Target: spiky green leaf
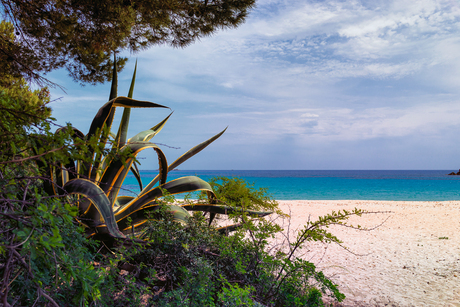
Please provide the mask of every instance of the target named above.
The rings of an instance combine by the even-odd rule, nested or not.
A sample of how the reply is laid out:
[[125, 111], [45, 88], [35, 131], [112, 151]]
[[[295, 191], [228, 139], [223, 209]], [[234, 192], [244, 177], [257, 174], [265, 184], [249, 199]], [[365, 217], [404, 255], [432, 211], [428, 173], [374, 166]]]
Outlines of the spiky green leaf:
[[[168, 172], [174, 169], [187, 160], [195, 155], [199, 152], [201, 151], [218, 138], [225, 132], [227, 128], [224, 129], [224, 130], [207, 140], [194, 147], [186, 152], [170, 165], [168, 167]], [[159, 181], [160, 177], [156, 176], [140, 193], [140, 195], [142, 195], [146, 193]]]
[[180, 206], [188, 211], [197, 211], [213, 213], [222, 214], [226, 214], [226, 215], [237, 212], [243, 212], [249, 215], [260, 217], [263, 217], [271, 214], [274, 212], [267, 212], [247, 210], [244, 210], [240, 208], [235, 208], [227, 206], [223, 206], [210, 204], [188, 204]]
[[[117, 221], [119, 227], [122, 232], [128, 233], [132, 232], [131, 227], [135, 227], [135, 232], [138, 232], [137, 228], [141, 227], [147, 222], [149, 218], [153, 219], [160, 218], [160, 215], [157, 216], [156, 212], [161, 208], [161, 204], [155, 203], [150, 205], [136, 211], [132, 212], [128, 215], [121, 219]], [[190, 215], [186, 210], [179, 206], [175, 205], [165, 205], [168, 212], [172, 215], [173, 221], [175, 221], [183, 224], [187, 224], [189, 219]]]
[[134, 162], [131, 168], [131, 171], [135, 177], [139, 185], [139, 189], [141, 190], [143, 189], [143, 185], [139, 170], [136, 162]]
[[163, 196], [163, 190], [166, 190], [169, 194], [173, 195], [183, 193], [198, 191], [202, 190], [214, 195], [211, 186], [205, 181], [195, 176], [186, 176], [188, 177], [183, 177], [170, 181], [165, 184], [151, 190], [143, 195], [139, 196], [132, 200], [129, 204], [125, 205], [123, 209], [119, 210], [116, 214], [117, 221], [125, 217], [133, 212], [138, 210], [156, 201], [156, 199]]
[[84, 216], [80, 218], [80, 221], [90, 227], [96, 227], [104, 224], [109, 233], [114, 237], [124, 238], [124, 235], [120, 232], [116, 222], [115, 217], [109, 200], [101, 188], [89, 180], [77, 178], [69, 181], [64, 185], [64, 189], [70, 194], [77, 194], [82, 196], [90, 202], [90, 207], [97, 209], [95, 210], [87, 210], [87, 212]]
[[147, 130], [141, 132], [137, 134], [128, 140], [128, 142], [147, 141], [148, 141], [154, 137], [154, 136], [160, 132], [172, 114], [171, 112], [171, 114], [158, 124], [151, 128]]
[[[110, 130], [113, 120], [110, 116], [115, 107], [136, 108], [168, 108], [168, 107], [150, 102], [146, 101], [140, 101], [136, 100], [126, 97], [118, 97], [113, 99], [100, 108], [93, 120], [89, 131], [87, 135], [87, 140], [95, 137], [99, 140], [100, 144], [105, 145], [108, 136], [108, 132], [102, 133], [104, 129]], [[96, 178], [96, 172], [91, 169], [98, 170], [100, 165], [100, 153], [96, 158], [92, 165], [86, 163], [84, 170], [86, 175], [92, 178]], [[91, 146], [90, 153], [93, 160], [94, 158], [95, 148]]]
[[116, 199], [123, 182], [130, 170], [135, 157], [143, 150], [149, 148], [153, 148], [157, 154], [159, 163], [159, 174], [163, 183], [166, 182], [167, 176], [167, 161], [163, 152], [155, 144], [148, 142], [138, 142], [134, 143], [130, 143], [124, 146], [121, 150], [121, 156], [130, 152], [130, 156], [124, 161], [119, 158], [114, 158], [109, 162], [107, 164], [108, 166], [101, 177], [100, 184], [99, 184], [101, 188], [107, 195], [113, 205], [115, 200]]
[[[124, 108], [123, 114], [122, 117], [117, 135], [115, 139], [117, 143], [117, 148], [120, 148], [126, 144], [128, 129], [130, 117], [131, 109], [129, 108]], [[128, 98], [133, 98], [133, 93], [137, 68], [137, 59], [136, 62], [135, 67], [130, 87], [128, 94]]]

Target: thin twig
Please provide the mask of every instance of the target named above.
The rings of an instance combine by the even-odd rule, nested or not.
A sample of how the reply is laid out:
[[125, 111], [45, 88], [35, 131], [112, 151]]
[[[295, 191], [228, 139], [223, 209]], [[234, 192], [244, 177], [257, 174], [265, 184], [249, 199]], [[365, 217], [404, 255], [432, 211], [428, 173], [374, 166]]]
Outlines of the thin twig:
[[3, 161], [0, 162], [0, 164], [18, 163], [39, 158], [40, 157], [44, 156], [47, 154], [61, 150], [67, 147], [68, 146], [62, 146], [62, 147], [50, 150], [41, 154], [24, 158], [15, 160]]
[[4, 247], [14, 249], [24, 244], [28, 241], [32, 234], [35, 229], [35, 225], [33, 228], [26, 239], [22, 242], [18, 244], [10, 246], [6, 246]]

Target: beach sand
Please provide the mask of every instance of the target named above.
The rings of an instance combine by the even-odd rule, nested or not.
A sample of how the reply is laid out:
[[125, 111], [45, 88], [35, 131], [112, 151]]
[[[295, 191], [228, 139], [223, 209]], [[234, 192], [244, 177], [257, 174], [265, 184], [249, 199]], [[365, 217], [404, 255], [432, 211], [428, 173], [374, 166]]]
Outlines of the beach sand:
[[[351, 224], [372, 228], [381, 224], [378, 228], [371, 231], [361, 231], [336, 225], [328, 229], [345, 243], [349, 251], [335, 244], [308, 243], [304, 258], [312, 262], [338, 285], [340, 289], [347, 297], [339, 306], [460, 306], [460, 201], [430, 202], [376, 201], [347, 201], [279, 201], [280, 207], [284, 212], [291, 215], [290, 224], [291, 231], [305, 224], [309, 217], [313, 219], [334, 211], [357, 208], [373, 212], [380, 211], [387, 213], [368, 214], [350, 219]], [[283, 221], [286, 230], [288, 221]]]

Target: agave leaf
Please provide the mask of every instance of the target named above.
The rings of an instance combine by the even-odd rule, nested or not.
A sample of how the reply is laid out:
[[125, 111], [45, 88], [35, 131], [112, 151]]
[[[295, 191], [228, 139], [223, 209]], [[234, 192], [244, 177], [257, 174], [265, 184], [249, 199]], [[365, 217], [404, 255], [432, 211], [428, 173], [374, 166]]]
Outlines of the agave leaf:
[[[107, 137], [105, 134], [101, 134], [104, 128], [109, 130], [112, 124], [113, 118], [111, 120], [110, 115], [112, 111], [115, 107], [136, 108], [168, 108], [165, 106], [146, 101], [140, 101], [136, 100], [126, 97], [116, 97], [105, 104], [101, 107], [96, 115], [93, 120], [89, 131], [87, 135], [88, 140], [95, 137], [99, 140], [101, 144], [105, 144]], [[86, 163], [84, 170], [87, 176], [91, 176], [91, 171], [94, 167], [95, 170], [99, 169], [99, 159], [96, 159], [93, 166]], [[95, 147], [90, 147], [90, 156], [94, 158]], [[92, 177], [95, 178], [95, 172]]]
[[[127, 135], [130, 117], [131, 109], [129, 108], [124, 108], [124, 109], [122, 117], [117, 135], [115, 139], [117, 144], [117, 148], [120, 148], [126, 144]], [[129, 91], [128, 95], [128, 99], [133, 97], [133, 93], [134, 87], [137, 68], [137, 59], [136, 61], [135, 67], [134, 71]]]
[[[56, 195], [64, 195], [65, 191], [61, 188], [58, 187], [62, 187], [70, 180], [76, 178], [75, 171], [75, 163], [72, 161], [70, 161], [65, 165], [61, 163], [59, 168], [54, 168], [55, 176], [55, 182], [58, 186]], [[53, 189], [56, 190], [56, 188]]]
[[[227, 128], [224, 129], [224, 130], [207, 140], [194, 147], [186, 152], [170, 165], [168, 167], [168, 172], [174, 169], [187, 160], [192, 157], [205, 148], [214, 141], [218, 138], [225, 132]], [[148, 192], [158, 181], [160, 179], [158, 175], [140, 192], [140, 196]]]
[[180, 206], [188, 211], [198, 211], [214, 213], [221, 214], [230, 214], [236, 212], [243, 212], [253, 216], [262, 217], [272, 214], [274, 212], [267, 212], [247, 210], [225, 206], [216, 205], [210, 204], [188, 204]]
[[[68, 178], [63, 181], [64, 185], [68, 181], [73, 179], [78, 178], [80, 161], [70, 161], [64, 166], [65, 170], [68, 174]], [[78, 140], [83, 140], [86, 138], [85, 137], [84, 133], [77, 129], [78, 128], [71, 127], [72, 131], [71, 137], [73, 140], [80, 139]]]
[[[43, 183], [45, 192], [50, 195], [64, 195], [65, 191], [62, 188], [65, 183], [66, 175], [68, 176], [68, 172], [66, 172], [66, 169], [62, 164], [54, 161], [49, 161], [46, 163], [40, 160], [37, 160], [36, 163], [43, 173], [42, 175], [45, 179]], [[70, 162], [68, 165], [70, 169], [72, 164]], [[54, 164], [59, 164], [59, 167], [58, 167]]]
[[[139, 210], [133, 212], [127, 216], [117, 221], [117, 223], [121, 231], [123, 232], [127, 231], [129, 234], [132, 225], [134, 228], [138, 227], [147, 222], [149, 218], [155, 219], [156, 218], [161, 218], [155, 214], [162, 206], [159, 204], [154, 204], [145, 207]], [[190, 216], [188, 212], [181, 207], [176, 205], [166, 205], [167, 209], [173, 216], [173, 220], [183, 224], [187, 224]], [[128, 218], [130, 221], [129, 223]]]
[[147, 141], [148, 141], [154, 137], [154, 136], [160, 132], [172, 114], [171, 112], [170, 116], [169, 114], [165, 119], [155, 126], [147, 130], [141, 132], [137, 134], [128, 140], [128, 142]]
[[111, 100], [117, 97], [117, 88], [118, 84], [117, 77], [117, 64], [116, 55], [114, 52], [114, 62], [112, 78], [110, 95], [109, 96], [109, 100]]
[[47, 168], [48, 174], [52, 181], [51, 188], [54, 196], [55, 195], [59, 195], [61, 194], [57, 191], [59, 190], [58, 188], [56, 172], [56, 168], [54, 165], [50, 164], [49, 164]]
[[[135, 177], [138, 182], [140, 190], [144, 189], [143, 188], [143, 184], [141, 178], [140, 173], [138, 169], [137, 164], [138, 163], [134, 162], [131, 168], [131, 171]], [[166, 182], [166, 179], [165, 180]]]
[[269, 215], [274, 212], [266, 212], [247, 210], [227, 206], [223, 206], [212, 204], [187, 204], [181, 206], [188, 211], [195, 211], [208, 212], [210, 213], [209, 224], [211, 224], [217, 214], [225, 214], [227, 215], [236, 212], [243, 212], [253, 216], [261, 217]]
[[94, 136], [98, 131], [100, 135], [101, 128], [105, 125], [111, 126], [112, 122], [107, 122], [110, 112], [114, 107], [137, 108], [168, 108], [168, 107], [158, 104], [152, 102], [135, 100], [127, 97], [120, 96], [111, 100], [105, 104], [101, 107], [96, 115], [93, 120], [88, 134], [88, 138]]
[[216, 228], [216, 229], [220, 234], [225, 235], [223, 234], [227, 235], [230, 232], [237, 230], [237, 229], [242, 227], [243, 225], [239, 223], [240, 224], [234, 224], [222, 227]]
[[[111, 133], [110, 129], [112, 124], [115, 112], [115, 108], [111, 108], [107, 117], [106, 121], [107, 125], [105, 127], [101, 125], [99, 142], [103, 147], [107, 143], [108, 137]], [[116, 55], [114, 52], [114, 62], [112, 80], [111, 85], [111, 89], [109, 97], [109, 101], [113, 100], [118, 96], [117, 91], [118, 84], [117, 77], [117, 64]], [[99, 175], [98, 171], [100, 170], [100, 163], [102, 159], [102, 152], [98, 152], [94, 160], [93, 164], [95, 167], [90, 170], [90, 178], [97, 179]], [[86, 166], [90, 167], [89, 165]]]
[[[36, 163], [38, 168], [43, 172], [42, 176], [48, 179], [43, 182], [45, 192], [50, 195], [61, 195], [65, 192], [62, 190], [62, 186], [69, 180], [77, 177], [76, 162], [71, 160], [64, 165], [56, 161], [52, 161], [50, 160], [46, 161], [38, 159], [37, 158]], [[72, 139], [84, 139], [84, 134], [79, 130], [73, 127], [69, 128], [72, 130], [71, 136]], [[55, 135], [57, 135], [65, 130], [70, 129], [66, 126], [60, 128], [55, 131]], [[38, 154], [38, 151], [33, 147], [34, 154]], [[56, 167], [57, 164], [60, 167]]]
[[69, 181], [64, 185], [64, 189], [70, 194], [77, 194], [86, 198], [96, 210], [97, 214], [90, 215], [86, 214], [80, 221], [90, 227], [96, 226], [100, 224], [104, 224], [110, 234], [114, 237], [124, 238], [124, 235], [119, 230], [115, 220], [114, 214], [111, 207], [110, 202], [102, 190], [94, 183], [85, 179], [78, 178]]
[[35, 160], [37, 166], [41, 173], [41, 176], [44, 178], [43, 183], [43, 188], [45, 192], [49, 195], [56, 195], [54, 187], [55, 183], [53, 179], [52, 166], [48, 163], [46, 163], [40, 159]]
[[130, 88], [128, 93], [128, 97], [131, 98], [133, 97], [133, 93], [135, 82], [136, 75], [137, 69], [137, 60], [136, 58], [134, 73], [133, 71], [133, 76], [131, 81]]
[[69, 181], [69, 173], [66, 168], [63, 165], [61, 166], [63, 169], [61, 173], [62, 173], [62, 185], [66, 185], [64, 184]]
[[134, 199], [136, 197], [130, 196], [118, 196], [116, 200], [115, 201], [114, 208], [113, 206], [114, 213], [121, 208]]
[[107, 162], [108, 166], [101, 177], [100, 186], [101, 188], [107, 195], [113, 205], [116, 199], [123, 182], [127, 175], [137, 154], [143, 150], [149, 148], [153, 148], [156, 152], [158, 156], [160, 173], [162, 178], [161, 180], [165, 183], [167, 176], [167, 161], [163, 152], [155, 144], [148, 142], [138, 142], [134, 143], [130, 143], [124, 146], [121, 150], [121, 154], [130, 153], [132, 154], [124, 162], [120, 159], [113, 159], [109, 162]]
[[205, 181], [195, 176], [189, 176], [185, 177], [182, 177], [168, 182], [159, 187], [153, 189], [143, 195], [137, 197], [130, 202], [117, 212], [115, 216], [117, 221], [125, 217], [133, 212], [138, 210], [148, 205], [153, 202], [158, 198], [163, 196], [163, 190], [165, 190], [172, 195], [202, 190], [206, 191], [212, 195], [214, 195], [211, 186]]
[[129, 123], [130, 116], [131, 110], [130, 108], [124, 108], [122, 117], [117, 135], [115, 139], [117, 148], [120, 148], [126, 144], [126, 141]]
[[[70, 180], [78, 177], [77, 166], [78, 161], [69, 160], [65, 165], [63, 164], [60, 165], [60, 169], [55, 169], [56, 174], [56, 182], [59, 182], [63, 186]], [[84, 141], [85, 135], [81, 131], [73, 127], [69, 128], [72, 130], [70, 135], [73, 140], [79, 139]], [[55, 135], [59, 134], [60, 132], [68, 129], [68, 127], [62, 127], [56, 130]], [[61, 195], [64, 193], [60, 193]], [[63, 190], [60, 191], [64, 192]]]
[[187, 160], [201, 151], [214, 141], [220, 137], [227, 129], [228, 127], [222, 131], [204, 142], [203, 142], [196, 146], [191, 149], [181, 156], [169, 166], [170, 170], [174, 169]]
[[[119, 228], [124, 234], [129, 235], [133, 233], [137, 235], [143, 234], [139, 231], [146, 225], [146, 222], [150, 219], [162, 218], [157, 212], [161, 207], [161, 205], [155, 202], [143, 208], [133, 212], [121, 219], [117, 223]], [[190, 214], [185, 210], [179, 206], [175, 205], [166, 205], [167, 209], [173, 216], [173, 221], [175, 221], [183, 224], [187, 224]], [[107, 233], [108, 231], [104, 225], [100, 225], [102, 226], [97, 227], [97, 233]]]

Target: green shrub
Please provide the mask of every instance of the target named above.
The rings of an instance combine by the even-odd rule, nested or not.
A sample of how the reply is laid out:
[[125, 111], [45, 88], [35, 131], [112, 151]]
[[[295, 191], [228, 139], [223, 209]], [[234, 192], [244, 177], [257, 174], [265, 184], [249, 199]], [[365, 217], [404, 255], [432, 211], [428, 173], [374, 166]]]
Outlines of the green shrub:
[[[323, 273], [317, 270], [314, 264], [294, 256], [295, 249], [288, 253], [278, 252], [274, 254], [268, 252], [270, 239], [282, 230], [278, 225], [265, 219], [247, 219], [245, 210], [232, 214], [232, 218], [241, 222], [241, 227], [229, 236], [221, 236], [216, 227], [210, 226], [202, 214], [196, 213], [190, 217], [187, 224], [176, 223], [167, 207], [163, 207], [161, 211], [162, 217], [150, 220], [147, 225], [152, 229], [145, 238], [150, 243], [130, 250], [129, 254], [125, 253], [118, 266], [130, 268], [130, 272], [127, 276], [135, 277], [139, 288], [145, 289], [144, 293], [150, 293], [149, 304], [156, 306], [323, 306], [322, 299], [323, 295], [328, 295], [341, 302], [345, 296], [339, 292], [336, 285], [326, 278]], [[293, 243], [292, 248], [297, 249], [310, 240], [338, 242], [335, 237], [324, 231], [324, 227], [332, 223], [344, 223], [348, 216], [360, 213], [356, 211], [334, 213], [311, 223], [298, 234], [298, 238]], [[260, 193], [239, 178], [220, 178], [221, 182], [225, 182], [231, 186], [236, 185], [254, 195]], [[276, 204], [264, 190], [256, 199], [269, 199], [268, 203], [259, 203], [260, 208], [270, 205], [274, 210], [278, 209]], [[116, 301], [116, 297], [111, 296], [106, 298], [108, 302]], [[216, 189], [226, 193], [230, 196], [231, 192], [220, 189]], [[122, 284], [127, 283], [128, 277], [124, 277]], [[120, 275], [114, 270], [115, 276]]]
[[[22, 306], [43, 305], [46, 301], [55, 306], [69, 304], [78, 304], [99, 299], [100, 295], [99, 286], [102, 279], [92, 263], [94, 256], [91, 252], [91, 245], [82, 234], [84, 229], [73, 221], [78, 212], [59, 197], [49, 197], [43, 191], [43, 178], [37, 168], [34, 159], [54, 156], [64, 160], [67, 156], [51, 149], [62, 148], [71, 140], [67, 134], [56, 135], [50, 132], [52, 120], [48, 106], [49, 98], [47, 89], [31, 91], [23, 79], [1, 79], [0, 94], [0, 108], [2, 115], [0, 119], [0, 274], [0, 301]], [[35, 147], [37, 149], [36, 156], [30, 156]]]

